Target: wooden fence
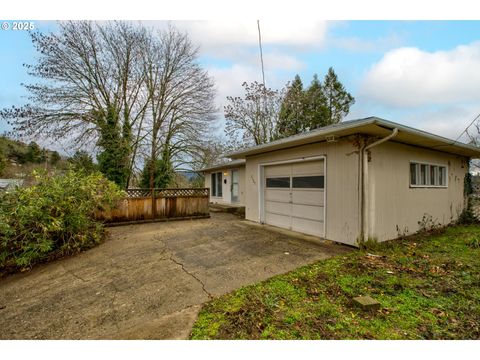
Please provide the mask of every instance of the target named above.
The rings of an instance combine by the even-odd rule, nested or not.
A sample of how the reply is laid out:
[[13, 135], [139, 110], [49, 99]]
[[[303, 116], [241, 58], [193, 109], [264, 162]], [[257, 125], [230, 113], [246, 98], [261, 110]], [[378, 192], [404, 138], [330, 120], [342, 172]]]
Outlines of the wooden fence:
[[154, 189], [154, 194], [155, 204], [152, 200], [152, 189], [128, 189], [126, 198], [119, 203], [114, 209], [97, 213], [96, 216], [99, 220], [110, 223], [137, 222], [189, 218], [202, 218], [209, 217], [209, 188], [183, 188], [181, 189]]

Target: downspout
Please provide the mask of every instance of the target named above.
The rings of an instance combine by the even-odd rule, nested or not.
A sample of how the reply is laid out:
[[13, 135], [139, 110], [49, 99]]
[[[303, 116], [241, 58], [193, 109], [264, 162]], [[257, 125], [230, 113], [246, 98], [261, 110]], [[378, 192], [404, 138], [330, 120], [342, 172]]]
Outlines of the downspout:
[[366, 146], [361, 150], [362, 172], [362, 191], [361, 204], [362, 208], [361, 213], [361, 224], [360, 239], [364, 241], [368, 241], [368, 213], [369, 209], [368, 182], [368, 160], [367, 151], [374, 147], [379, 145], [395, 137], [398, 133], [398, 128], [394, 128], [391, 134], [373, 143]]

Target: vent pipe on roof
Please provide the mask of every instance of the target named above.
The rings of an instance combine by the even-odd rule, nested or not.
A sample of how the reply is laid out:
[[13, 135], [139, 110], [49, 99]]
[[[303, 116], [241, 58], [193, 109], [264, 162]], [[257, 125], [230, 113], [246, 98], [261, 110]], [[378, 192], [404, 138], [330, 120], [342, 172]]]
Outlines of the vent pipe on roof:
[[370, 204], [368, 190], [368, 155], [365, 153], [372, 148], [381, 144], [389, 140], [394, 137], [399, 133], [398, 128], [394, 128], [391, 134], [375, 142], [364, 147], [361, 153], [362, 170], [361, 175], [362, 179], [361, 180], [362, 189], [361, 194], [362, 194], [361, 201], [361, 215], [360, 224], [361, 228], [360, 235], [360, 239], [367, 242], [369, 235], [369, 223], [371, 219], [375, 214], [370, 214]]

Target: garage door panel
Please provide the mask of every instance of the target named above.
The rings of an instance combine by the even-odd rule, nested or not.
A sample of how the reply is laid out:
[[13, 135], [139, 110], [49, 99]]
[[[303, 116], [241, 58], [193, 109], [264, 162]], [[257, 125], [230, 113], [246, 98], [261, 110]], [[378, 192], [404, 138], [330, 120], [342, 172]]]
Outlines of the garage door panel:
[[291, 167], [288, 163], [284, 165], [268, 166], [265, 169], [265, 177], [289, 176], [290, 176]]
[[321, 236], [323, 235], [323, 230], [324, 226], [323, 222], [305, 219], [295, 218], [296, 217], [292, 218], [292, 230], [312, 235]]
[[298, 204], [307, 204], [320, 206], [324, 206], [324, 190], [292, 190], [292, 202]]
[[293, 204], [292, 207], [292, 216], [298, 218], [303, 218], [311, 220], [319, 221], [323, 221], [324, 215], [324, 207], [304, 205]]
[[324, 168], [323, 161], [308, 161], [310, 162], [306, 162], [294, 163], [292, 165], [292, 174], [297, 175], [324, 175]]
[[281, 214], [289, 216], [291, 215], [292, 209], [291, 204], [282, 202], [275, 202], [267, 201], [266, 204], [265, 209], [267, 213], [272, 213]]
[[290, 190], [288, 189], [283, 190], [271, 189], [267, 189], [265, 193], [265, 200], [267, 201], [288, 202], [290, 201]]
[[[264, 167], [264, 221], [268, 224], [297, 231], [303, 233], [318, 236], [324, 236], [325, 201], [324, 184], [324, 160], [311, 161], [269, 166]], [[283, 178], [287, 178], [290, 181], [284, 181]]]
[[290, 216], [286, 215], [282, 215], [269, 213], [266, 213], [266, 223], [272, 225], [280, 227], [287, 228], [287, 230], [290, 226], [290, 222], [291, 222]]

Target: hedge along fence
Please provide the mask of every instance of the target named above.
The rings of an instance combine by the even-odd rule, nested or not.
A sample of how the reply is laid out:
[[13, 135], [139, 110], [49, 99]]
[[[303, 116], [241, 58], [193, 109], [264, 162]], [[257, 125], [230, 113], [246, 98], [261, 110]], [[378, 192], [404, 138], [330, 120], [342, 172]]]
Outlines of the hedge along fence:
[[[205, 218], [209, 217], [209, 188], [181, 188], [179, 189], [154, 189], [153, 194], [151, 189], [126, 189], [127, 197], [121, 201], [115, 208], [97, 212], [96, 218], [107, 223], [122, 223], [148, 221], [189, 218]], [[151, 201], [155, 198], [155, 202]]]

